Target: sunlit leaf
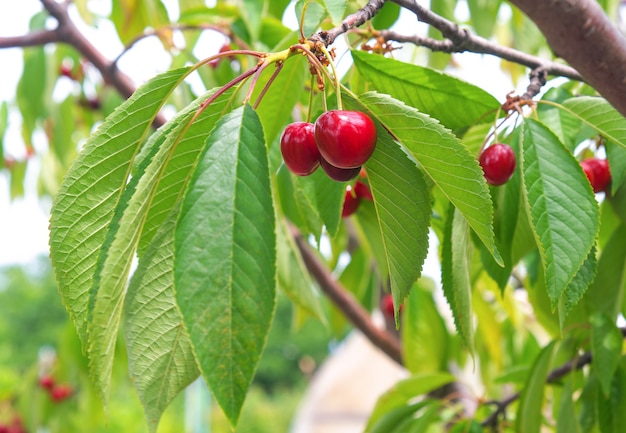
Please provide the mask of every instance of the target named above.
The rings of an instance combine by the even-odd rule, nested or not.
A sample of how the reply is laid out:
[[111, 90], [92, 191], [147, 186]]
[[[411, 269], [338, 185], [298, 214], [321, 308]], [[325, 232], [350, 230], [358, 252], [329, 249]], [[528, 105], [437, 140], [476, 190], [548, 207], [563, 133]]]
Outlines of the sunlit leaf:
[[456, 131], [467, 127], [483, 119], [480, 118], [493, 110], [494, 115], [500, 104], [493, 96], [478, 87], [436, 70], [422, 67], [392, 59], [359, 51], [351, 51], [354, 62], [359, 71], [372, 85], [375, 90], [392, 95], [397, 99], [437, 119], [448, 128]]
[[56, 271], [60, 291], [85, 348], [87, 343], [88, 307], [91, 292], [95, 300], [97, 285], [95, 278], [99, 259], [124, 188], [126, 187], [133, 160], [150, 130], [152, 121], [166, 98], [188, 69], [180, 69], [167, 72], [154, 78], [138, 89], [135, 94], [117, 109], [90, 138], [68, 172], [52, 206], [50, 228], [51, 259]]
[[556, 346], [554, 340], [544, 348], [536, 359], [534, 363], [527, 381], [522, 391], [516, 418], [516, 433], [539, 433], [542, 423], [542, 410], [547, 377]]
[[523, 138], [522, 164], [524, 188], [536, 237], [538, 238], [548, 294], [554, 309], [565, 292], [573, 279], [587, 258], [596, 238], [599, 226], [598, 206], [588, 182], [575, 158], [571, 154], [545, 126], [532, 120], [525, 120]]
[[386, 95], [374, 93], [367, 93], [359, 97], [359, 101], [392, 136], [403, 145], [406, 150], [417, 162], [420, 168], [454, 205], [461, 213], [498, 263], [503, 263], [496, 246], [493, 230], [493, 208], [484, 175], [477, 161], [453, 134], [436, 121], [412, 108]]

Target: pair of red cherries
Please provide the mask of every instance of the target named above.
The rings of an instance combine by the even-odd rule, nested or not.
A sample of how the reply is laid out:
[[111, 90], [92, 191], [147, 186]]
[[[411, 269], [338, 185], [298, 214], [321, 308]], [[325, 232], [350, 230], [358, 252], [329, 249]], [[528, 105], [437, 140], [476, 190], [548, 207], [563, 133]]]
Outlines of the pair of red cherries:
[[369, 116], [361, 112], [344, 110], [330, 110], [319, 116], [315, 123], [303, 122], [294, 122], [287, 126], [283, 132], [280, 142], [282, 156], [285, 164], [292, 173], [301, 176], [309, 176], [320, 166], [331, 179], [342, 182], [353, 179], [359, 174], [361, 167], [371, 156], [375, 148], [377, 137], [375, 125]]

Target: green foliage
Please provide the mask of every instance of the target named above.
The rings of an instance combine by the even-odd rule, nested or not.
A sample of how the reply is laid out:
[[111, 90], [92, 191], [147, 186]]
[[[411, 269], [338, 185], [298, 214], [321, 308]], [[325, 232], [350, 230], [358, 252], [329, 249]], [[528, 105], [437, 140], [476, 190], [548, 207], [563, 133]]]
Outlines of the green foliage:
[[[626, 380], [622, 333], [615, 322], [626, 310], [624, 291], [626, 284], [626, 120], [591, 88], [566, 83], [547, 91], [537, 105], [502, 114], [501, 101], [481, 88], [441, 71], [354, 47], [380, 42], [370, 26], [346, 36], [352, 50], [335, 62], [354, 62], [347, 76], [329, 80], [334, 70], [318, 64], [326, 55], [299, 38], [336, 27], [363, 2], [336, 0], [296, 1], [295, 10], [302, 32], [287, 28], [282, 21], [290, 2], [257, 0], [223, 1], [208, 9], [203, 1], [178, 0], [183, 38], [175, 38], [169, 11], [161, 0], [114, 0], [109, 18], [122, 42], [129, 45], [151, 27], [172, 57], [171, 68], [145, 83], [124, 103], [106, 95], [110, 88], [95, 82], [81, 69], [79, 53], [68, 47], [24, 49], [24, 69], [16, 94], [26, 148], [33, 149], [33, 138], [43, 132], [49, 144], [40, 181], [42, 193], [55, 195], [51, 210], [50, 249], [61, 297], [78, 333], [75, 353], [82, 350], [88, 361], [75, 354], [76, 382], [95, 385], [66, 407], [66, 412], [83, 410], [103, 416], [97, 397], [114, 416], [121, 406], [114, 383], [129, 372], [151, 432], [162, 431], [172, 407], [180, 410], [180, 392], [201, 375], [223, 411], [215, 417], [240, 431], [266, 431], [249, 420], [268, 411], [254, 383], [270, 391], [301, 383], [294, 375], [304, 355], [320, 363], [329, 333], [343, 337], [350, 329], [346, 316], [361, 326], [385, 293], [391, 293], [404, 364], [412, 375], [380, 397], [367, 425], [368, 432], [414, 432], [429, 431], [480, 432], [495, 409], [483, 400], [505, 399], [513, 388], [522, 398], [500, 408], [512, 423], [499, 425], [504, 432], [617, 432], [624, 425]], [[376, 125], [377, 146], [358, 179], [336, 183], [320, 170], [308, 177], [294, 176], [281, 161], [280, 134], [289, 122], [314, 119], [329, 107], [367, 112]], [[13, 320], [26, 330], [41, 326], [40, 318], [15, 300], [13, 275], [0, 297], [21, 307], [0, 319], [0, 332], [13, 343], [26, 339], [23, 357], [12, 348], [0, 351], [0, 359], [18, 366], [33, 364], [33, 348], [51, 339], [60, 313], [48, 293], [35, 296], [28, 285], [22, 299], [50, 303], [50, 325], [30, 340], [22, 332], [10, 333]], [[515, 9], [506, 28], [499, 28], [501, 1], [467, 1], [468, 22], [482, 37], [512, 38], [514, 45], [534, 55], [546, 46], [535, 26]], [[518, 159], [514, 175], [504, 186], [488, 186], [477, 159], [483, 148], [497, 141], [511, 145]], [[196, 64], [196, 45], [207, 26], [224, 34], [232, 46], [258, 55], [234, 55], [214, 64]], [[14, 196], [23, 193], [28, 161], [8, 162], [4, 138], [12, 105], [0, 104], [0, 153]], [[606, 193], [594, 194], [579, 162], [592, 154], [609, 159], [613, 181]], [[464, 390], [464, 376], [477, 375], [485, 391], [474, 414], [463, 409], [455, 393]], [[346, 189], [358, 181], [368, 186], [373, 200], [361, 199], [355, 216], [341, 218]], [[586, 351], [593, 366], [546, 383], [552, 369]], [[75, 89], [61, 98], [52, 97], [56, 78], [50, 70], [69, 62]], [[382, 31], [398, 20], [401, 7], [389, 1], [371, 24]], [[429, 248], [439, 246], [433, 258], [441, 269], [441, 289], [422, 276]], [[453, 20], [460, 4], [454, 0], [431, 1], [433, 10]], [[342, 290], [331, 307], [320, 294], [320, 287], [329, 293], [327, 279], [335, 279]], [[318, 328], [297, 342], [283, 344], [288, 334], [312, 326]], [[95, 87], [103, 108], [88, 111], [84, 103]], [[76, 1], [79, 14], [88, 22], [96, 22], [87, 2]], [[446, 67], [452, 58], [448, 54], [427, 59], [430, 66]], [[32, 18], [31, 29], [44, 29], [46, 14]], [[275, 399], [293, 411], [295, 398]], [[602, 7], [614, 14], [615, 1], [603, 1]], [[505, 66], [514, 80], [520, 72], [515, 66]], [[314, 260], [303, 254], [298, 248], [311, 248]], [[243, 405], [250, 389], [254, 407]], [[347, 314], [346, 302], [360, 313]], [[293, 241], [297, 231], [306, 246]]]

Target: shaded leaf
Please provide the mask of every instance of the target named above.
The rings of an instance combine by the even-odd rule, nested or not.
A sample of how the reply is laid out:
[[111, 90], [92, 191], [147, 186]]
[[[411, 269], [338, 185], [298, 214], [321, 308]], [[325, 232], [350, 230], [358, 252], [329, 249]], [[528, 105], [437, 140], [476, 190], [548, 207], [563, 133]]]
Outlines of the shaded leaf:
[[474, 332], [472, 318], [470, 268], [471, 256], [470, 249], [471, 245], [469, 229], [467, 222], [453, 206], [449, 206], [442, 248], [441, 270], [443, 291], [452, 312], [456, 328], [464, 343], [473, 352], [473, 338]]
[[621, 332], [612, 319], [607, 314], [598, 313], [590, 316], [591, 332], [591, 350], [593, 358], [592, 367], [599, 381], [601, 389], [607, 399], [611, 391], [611, 384], [621, 357], [622, 341], [623, 337]]
[[556, 345], [554, 341], [544, 348], [537, 357], [533, 365], [529, 376], [521, 395], [516, 420], [516, 433], [539, 433], [542, 423], [542, 410], [547, 377]]
[[416, 375], [399, 382], [386, 392], [379, 398], [373, 411], [368, 421], [365, 431], [370, 433], [370, 429], [386, 414], [395, 409], [407, 406], [415, 398], [454, 381], [455, 377], [448, 373], [431, 373], [429, 374]]
[[202, 155], [185, 196], [175, 236], [175, 278], [176, 298], [193, 345], [200, 369], [231, 424], [236, 425], [243, 402], [265, 344], [274, 312], [276, 283], [275, 278], [275, 225], [270, 186], [267, 156], [261, 124], [254, 110], [247, 105], [230, 113], [220, 120], [208, 138], [206, 151]]

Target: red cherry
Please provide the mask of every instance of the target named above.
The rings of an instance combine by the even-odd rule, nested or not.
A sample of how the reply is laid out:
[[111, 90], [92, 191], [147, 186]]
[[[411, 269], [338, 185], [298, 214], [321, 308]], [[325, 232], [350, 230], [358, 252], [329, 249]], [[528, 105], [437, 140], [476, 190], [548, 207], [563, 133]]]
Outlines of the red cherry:
[[39, 377], [39, 385], [43, 388], [48, 390], [52, 389], [55, 384], [55, 381], [53, 377], [49, 375], [44, 375]]
[[[611, 175], [609, 165], [606, 159], [590, 158], [581, 162], [581, 165], [590, 182], [594, 192], [606, 192], [610, 186], [611, 180]], [[592, 176], [588, 175], [592, 172]]]
[[[228, 43], [224, 43], [219, 50], [218, 54], [221, 54], [232, 50], [231, 45]], [[208, 62], [208, 65], [213, 68], [216, 68], [219, 64], [221, 60], [225, 58], [225, 57], [224, 57], [220, 57], [215, 59]], [[225, 56], [230, 60], [234, 59], [234, 56]]]
[[377, 138], [375, 125], [367, 115], [361, 112], [340, 110], [332, 110], [321, 114], [315, 123], [315, 140], [323, 158], [336, 167], [346, 169], [359, 167], [369, 159], [375, 148]]
[[354, 190], [355, 192], [357, 197], [360, 198], [368, 200], [373, 200], [373, 197], [371, 192], [368, 186], [364, 183], [360, 181], [357, 181], [354, 186]]
[[59, 402], [64, 400], [71, 396], [73, 392], [72, 386], [65, 384], [59, 384], [61, 385], [56, 385], [50, 390], [50, 395], [54, 402]]
[[348, 186], [346, 192], [342, 210], [342, 214], [341, 215], [343, 219], [355, 213], [360, 203], [360, 199], [356, 193], [357, 192]]
[[516, 163], [516, 159], [514, 151], [508, 145], [501, 143], [496, 143], [485, 149], [480, 156], [479, 161], [484, 173], [485, 178], [489, 184], [496, 186], [506, 183], [511, 177], [515, 169]]
[[328, 162], [322, 157], [320, 157], [320, 164], [325, 173], [332, 179], [339, 182], [343, 182], [351, 180], [355, 178], [359, 174], [361, 167], [359, 167], [348, 169], [339, 168], [332, 165]]
[[320, 164], [320, 155], [314, 139], [314, 124], [305, 122], [296, 122], [288, 125], [282, 133], [280, 141], [281, 152], [285, 163], [291, 172], [300, 176], [306, 176], [312, 174]]
[[59, 70], [60, 75], [72, 79], [74, 79], [72, 68], [72, 67], [65, 63], [62, 63]]
[[[394, 318], [394, 311], [393, 296], [390, 294], [385, 294], [381, 300], [381, 309], [383, 313], [387, 318], [392, 319]], [[399, 307], [399, 313], [401, 313], [403, 309], [402, 303]]]

